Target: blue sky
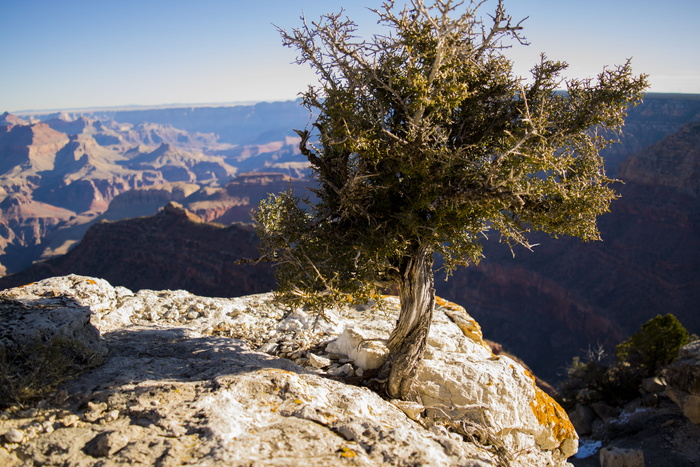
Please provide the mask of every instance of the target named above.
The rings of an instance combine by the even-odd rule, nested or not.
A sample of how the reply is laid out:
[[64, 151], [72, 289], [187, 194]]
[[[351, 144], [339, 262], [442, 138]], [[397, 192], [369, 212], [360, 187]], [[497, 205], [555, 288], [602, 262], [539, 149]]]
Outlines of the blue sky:
[[[302, 10], [310, 20], [342, 7], [368, 33], [377, 31], [376, 18], [364, 6], [379, 7], [380, 0], [245, 0], [0, 0], [0, 111], [66, 109], [136, 105], [191, 104], [285, 100], [294, 99], [315, 77], [307, 67], [291, 64], [296, 55], [293, 50], [283, 47], [273, 23], [286, 29], [299, 25]], [[697, 35], [700, 6], [699, 0], [505, 0], [506, 9], [516, 20], [527, 16], [524, 33], [531, 45], [509, 50], [518, 73], [524, 75], [536, 63], [541, 52], [571, 64], [567, 76], [581, 78], [595, 76], [605, 65], [620, 64], [632, 56], [634, 72], [650, 74], [651, 92], [700, 93], [700, 40]]]

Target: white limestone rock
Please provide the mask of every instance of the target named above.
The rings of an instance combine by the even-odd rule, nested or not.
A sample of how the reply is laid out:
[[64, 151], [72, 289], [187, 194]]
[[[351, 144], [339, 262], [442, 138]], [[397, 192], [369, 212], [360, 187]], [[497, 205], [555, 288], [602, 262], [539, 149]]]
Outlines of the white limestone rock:
[[[536, 386], [534, 377], [518, 363], [505, 356], [494, 356], [483, 341], [474, 337], [481, 335], [472, 329], [467, 335], [461, 333], [456, 321], [438, 308], [429, 337], [429, 350], [425, 355], [412, 390], [428, 411], [434, 409], [433, 416], [438, 419], [445, 416], [456, 421], [465, 420], [478, 425], [492, 437], [503, 443], [506, 450], [513, 454], [514, 462], [520, 462], [524, 465], [561, 465], [569, 457], [575, 454], [578, 446], [578, 437], [565, 411], [549, 396]], [[466, 315], [465, 311], [457, 305], [442, 301], [441, 308], [447, 309], [451, 315]], [[460, 322], [470, 322], [469, 318], [462, 316]]]
[[11, 428], [13, 429], [8, 430], [4, 435], [5, 440], [10, 443], [20, 443], [22, 442], [24, 438], [24, 434], [22, 431], [15, 428]]
[[0, 291], [0, 354], [14, 355], [18, 352], [25, 352], [38, 347], [49, 347], [58, 339], [68, 342], [80, 343], [95, 354], [103, 356], [107, 354], [107, 348], [100, 338], [99, 332], [91, 323], [92, 309], [71, 296], [63, 293], [62, 289], [53, 289], [51, 285], [41, 293], [35, 293], [36, 285], [30, 285], [24, 287]]
[[[414, 388], [414, 400], [397, 407], [368, 390], [317, 376], [316, 357], [331, 360], [340, 375], [380, 367], [386, 357], [385, 343], [398, 315], [398, 300], [389, 297], [381, 310], [371, 305], [328, 311], [328, 322], [278, 304], [270, 293], [229, 299], [198, 297], [183, 291], [129, 291], [92, 278], [68, 276], [5, 292], [28, 303], [50, 296], [94, 321], [110, 350], [104, 365], [63, 386], [64, 402], [56, 411], [54, 429], [23, 443], [23, 453], [38, 464], [60, 464], [86, 456], [84, 448], [92, 441], [93, 454], [107, 452], [113, 462], [215, 465], [257, 463], [268, 465], [453, 465], [495, 465], [507, 458], [512, 466], [561, 465], [576, 451], [577, 437], [564, 411], [535, 385], [533, 376], [508, 357], [495, 357], [484, 342], [478, 325], [460, 306], [439, 300], [425, 355]], [[25, 428], [21, 419], [0, 420], [0, 433]], [[309, 366], [307, 370], [280, 356], [290, 358]], [[337, 359], [345, 355], [353, 364]], [[0, 459], [8, 458], [0, 448]]]
[[[66, 384], [62, 389], [70, 396], [59, 408], [46, 405], [31, 415], [55, 422], [55, 431], [41, 433], [22, 444], [21, 451], [9, 444], [0, 448], [0, 458], [8, 465], [24, 465], [28, 459], [39, 465], [95, 465], [99, 459], [108, 459], [108, 464], [167, 465], [354, 465], [358, 466], [403, 465], [487, 466], [494, 465], [488, 453], [469, 443], [456, 441], [446, 433], [434, 433], [407, 418], [403, 412], [370, 390], [313, 375], [288, 360], [248, 350], [243, 342], [234, 339], [212, 336], [197, 336], [187, 327], [133, 325], [105, 335], [111, 351], [104, 365]], [[0, 434], [32, 425], [32, 420], [18, 416], [0, 420]], [[123, 416], [107, 417], [112, 412]]]
[[386, 340], [372, 336], [372, 332], [363, 332], [358, 330], [353, 327], [347, 327], [337, 339], [328, 344], [326, 351], [330, 353], [344, 355], [353, 360], [356, 365], [364, 370], [370, 370], [379, 368], [384, 364], [389, 354], [389, 351], [385, 344]]
[[309, 353], [308, 356], [309, 362], [311, 366], [317, 369], [320, 369], [331, 366], [332, 360], [328, 358], [324, 357], [311, 353]]
[[368, 389], [346, 385], [317, 376], [265, 369], [257, 371], [220, 378], [226, 389], [200, 400], [198, 406], [209, 419], [209, 429], [220, 444], [210, 462], [217, 461], [227, 465], [243, 465], [267, 461], [274, 465], [337, 465], [399, 465], [409, 461], [414, 465], [489, 465], [487, 456], [465, 446], [460, 455], [448, 453], [442, 443], [447, 443], [446, 437], [433, 434], [407, 419], [403, 413]]

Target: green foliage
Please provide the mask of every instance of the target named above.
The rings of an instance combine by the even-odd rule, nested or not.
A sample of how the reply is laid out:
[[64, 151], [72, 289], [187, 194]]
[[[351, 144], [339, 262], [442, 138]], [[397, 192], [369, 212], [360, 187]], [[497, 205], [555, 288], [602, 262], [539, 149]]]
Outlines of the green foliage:
[[357, 253], [339, 242], [325, 241], [322, 231], [328, 231], [331, 237], [334, 225], [326, 220], [319, 222], [313, 214], [313, 207], [303, 210], [301, 201], [287, 192], [277, 195], [272, 195], [261, 203], [255, 216], [261, 240], [260, 250], [269, 254], [268, 258], [276, 263], [276, 274], [278, 278], [287, 278], [280, 281], [276, 294], [279, 298], [288, 303], [307, 307], [323, 315], [323, 310], [339, 303], [365, 303], [372, 298], [379, 301], [378, 284], [371, 278], [376, 277], [376, 270], [383, 268], [380, 264], [390, 245], [377, 240], [374, 261], [365, 260], [359, 263]]
[[616, 359], [611, 362], [600, 347], [595, 353], [589, 350], [586, 360], [576, 356], [567, 370], [567, 376], [560, 386], [563, 406], [568, 409], [573, 408], [576, 402], [589, 403], [602, 401], [608, 404], [621, 405], [639, 396], [639, 386], [643, 379], [658, 374], [662, 368], [678, 357], [679, 349], [690, 341], [688, 332], [673, 314], [653, 318], [643, 325], [639, 331], [616, 347]]
[[663, 316], [658, 315], [642, 325], [641, 329], [616, 347], [616, 354], [618, 361], [644, 368], [648, 375], [653, 375], [664, 366], [673, 361], [678, 355], [680, 348], [690, 341], [689, 333], [673, 314], [667, 314]]
[[60, 384], [73, 378], [85, 371], [100, 365], [103, 361], [102, 357], [86, 347], [81, 342], [66, 338], [55, 338], [48, 344], [40, 343], [21, 349], [2, 347], [0, 354], [0, 407], [15, 403], [24, 404], [44, 396], [54, 389]]
[[308, 157], [318, 181], [317, 204], [303, 207], [301, 201], [284, 194], [262, 203], [257, 217], [263, 257], [279, 263], [277, 271], [282, 295], [319, 308], [352, 295], [358, 300], [376, 293], [388, 284], [398, 281], [411, 256], [441, 254], [448, 272], [459, 266], [478, 262], [482, 255], [481, 241], [489, 230], [496, 230], [504, 241], [529, 247], [527, 233], [536, 229], [554, 235], [572, 235], [588, 240], [599, 239], [595, 218], [606, 211], [615, 195], [598, 152], [613, 141], [622, 126], [627, 107], [640, 101], [647, 77], [633, 75], [629, 61], [622, 66], [604, 69], [596, 79], [566, 80], [561, 75], [568, 65], [542, 57], [527, 79], [514, 75], [511, 62], [500, 52], [506, 41], [522, 42], [520, 22], [514, 24], [500, 0], [487, 21], [476, 14], [483, 2], [430, 1], [414, 0], [401, 11], [390, 1], [375, 11], [380, 22], [392, 32], [363, 42], [356, 37], [356, 24], [339, 14], [330, 14], [290, 32], [281, 31], [284, 43], [299, 50], [298, 62], [308, 64], [317, 72], [321, 83], [303, 94], [303, 104], [318, 116], [312, 128], [302, 131], [301, 151]]

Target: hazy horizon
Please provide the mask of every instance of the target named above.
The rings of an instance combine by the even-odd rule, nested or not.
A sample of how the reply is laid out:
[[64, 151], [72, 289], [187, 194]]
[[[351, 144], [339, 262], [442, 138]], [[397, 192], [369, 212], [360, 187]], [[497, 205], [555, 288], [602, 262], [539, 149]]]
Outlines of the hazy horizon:
[[[10, 111], [0, 108], [0, 114], [5, 112], [19, 116], [38, 116], [56, 113], [87, 113], [104, 111], [105, 112], [130, 111], [172, 108], [175, 109], [188, 108], [222, 107], [251, 106], [263, 103], [268, 103], [287, 102], [299, 100], [301, 98], [294, 98], [285, 100], [269, 100], [242, 102], [201, 102], [179, 103], [152, 104], [154, 105], [143, 104], [107, 106], [83, 107], [58, 108], [50, 109], [30, 109], [15, 111]], [[677, 93], [649, 92], [645, 94], [645, 98], [666, 97], [677, 95], [683, 98], [700, 99], [700, 93]]]
[[[300, 25], [302, 11], [310, 21], [344, 7], [347, 15], [357, 22], [364, 37], [380, 31], [374, 14], [361, 5], [380, 6], [380, 1], [345, 2], [337, 0], [268, 0], [247, 4], [223, 0], [206, 0], [198, 3], [181, 0], [135, 0], [88, 2], [77, 0], [26, 0], [0, 3], [0, 38], [5, 46], [0, 51], [3, 68], [0, 78], [0, 111], [19, 113], [114, 108], [221, 105], [294, 100], [315, 78], [309, 67], [293, 64], [297, 52], [283, 46], [274, 24], [286, 30]], [[700, 3], [695, 0], [670, 0], [662, 4], [648, 0], [568, 2], [541, 0], [532, 6], [513, 0], [505, 2], [506, 9], [516, 21], [526, 17], [524, 33], [530, 46], [516, 46], [506, 52], [514, 61], [516, 74], [526, 76], [530, 68], [538, 62], [540, 53], [571, 64], [566, 77], [583, 78], [596, 76], [606, 66], [620, 65], [631, 56], [634, 73], [649, 73], [652, 93], [700, 94], [700, 52], [696, 49], [695, 21], [700, 15]], [[480, 13], [490, 13], [489, 2]]]

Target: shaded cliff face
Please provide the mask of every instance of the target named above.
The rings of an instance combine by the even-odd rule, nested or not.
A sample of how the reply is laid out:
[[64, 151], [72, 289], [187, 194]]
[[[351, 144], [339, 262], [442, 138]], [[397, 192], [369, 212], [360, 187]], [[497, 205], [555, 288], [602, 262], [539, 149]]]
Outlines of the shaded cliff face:
[[274, 288], [274, 280], [270, 266], [249, 264], [237, 265], [236, 260], [257, 257], [257, 238], [252, 228], [239, 225], [225, 226], [205, 223], [176, 204], [169, 204], [158, 215], [113, 222], [102, 222], [91, 227], [79, 245], [64, 256], [37, 264], [20, 273], [0, 278], [0, 288], [13, 287], [46, 278], [74, 273], [103, 278], [115, 285], [121, 285], [133, 290], [184, 289], [197, 294], [216, 297], [233, 297], [246, 294], [270, 291]]
[[630, 110], [623, 129], [623, 133], [620, 137], [620, 143], [611, 146], [603, 151], [608, 175], [615, 177], [620, 166], [629, 156], [642, 150], [679, 131], [682, 126], [689, 122], [700, 120], [700, 95], [647, 94], [644, 99], [644, 103]]
[[699, 120], [685, 125], [674, 135], [635, 154], [624, 162], [620, 168], [619, 177], [628, 183], [650, 186], [667, 187], [692, 196], [700, 196], [700, 117]]
[[541, 244], [531, 252], [519, 249], [513, 259], [508, 248], [495, 242], [486, 245], [486, 257], [480, 266], [459, 270], [449, 282], [438, 281], [436, 285], [439, 294], [464, 305], [483, 326], [485, 336], [498, 341], [529, 364], [544, 378], [556, 379], [574, 356], [599, 343], [609, 350], [657, 314], [674, 313], [691, 332], [700, 332], [700, 316], [696, 311], [700, 299], [700, 227], [699, 174], [700, 122], [683, 126], [679, 132], [630, 157], [620, 167], [619, 176], [626, 183], [615, 186], [622, 197], [611, 204], [611, 212], [600, 217], [599, 226], [603, 241], [586, 243], [570, 238], [551, 239], [543, 235], [532, 235], [532, 242]]
[[29, 178], [37, 177], [40, 172], [54, 169], [55, 154], [68, 142], [68, 137], [64, 134], [54, 130], [44, 123], [32, 125], [5, 125], [5, 132], [0, 134], [0, 176], [2, 176], [2, 186], [9, 192], [21, 191], [23, 182]]
[[[258, 180], [251, 177], [237, 177], [223, 187], [207, 186], [186, 182], [173, 182], [131, 189], [114, 197], [106, 211], [97, 217], [67, 220], [47, 231], [43, 236], [38, 236], [31, 251], [25, 247], [24, 252], [32, 255], [35, 260], [46, 260], [66, 253], [81, 240], [88, 228], [104, 220], [113, 221], [130, 218], [154, 215], [164, 206], [173, 201], [179, 203], [204, 221], [228, 225], [234, 223], [249, 223], [251, 219], [251, 211], [256, 208], [261, 200], [267, 198], [270, 193], [276, 193], [291, 189], [294, 194], [301, 197], [314, 197], [307, 188], [309, 184], [308, 180], [296, 179], [276, 173], [277, 177], [274, 181]], [[0, 256], [0, 260], [7, 261], [9, 266], [16, 266], [9, 272], [17, 272], [29, 266], [8, 262], [9, 255]]]

